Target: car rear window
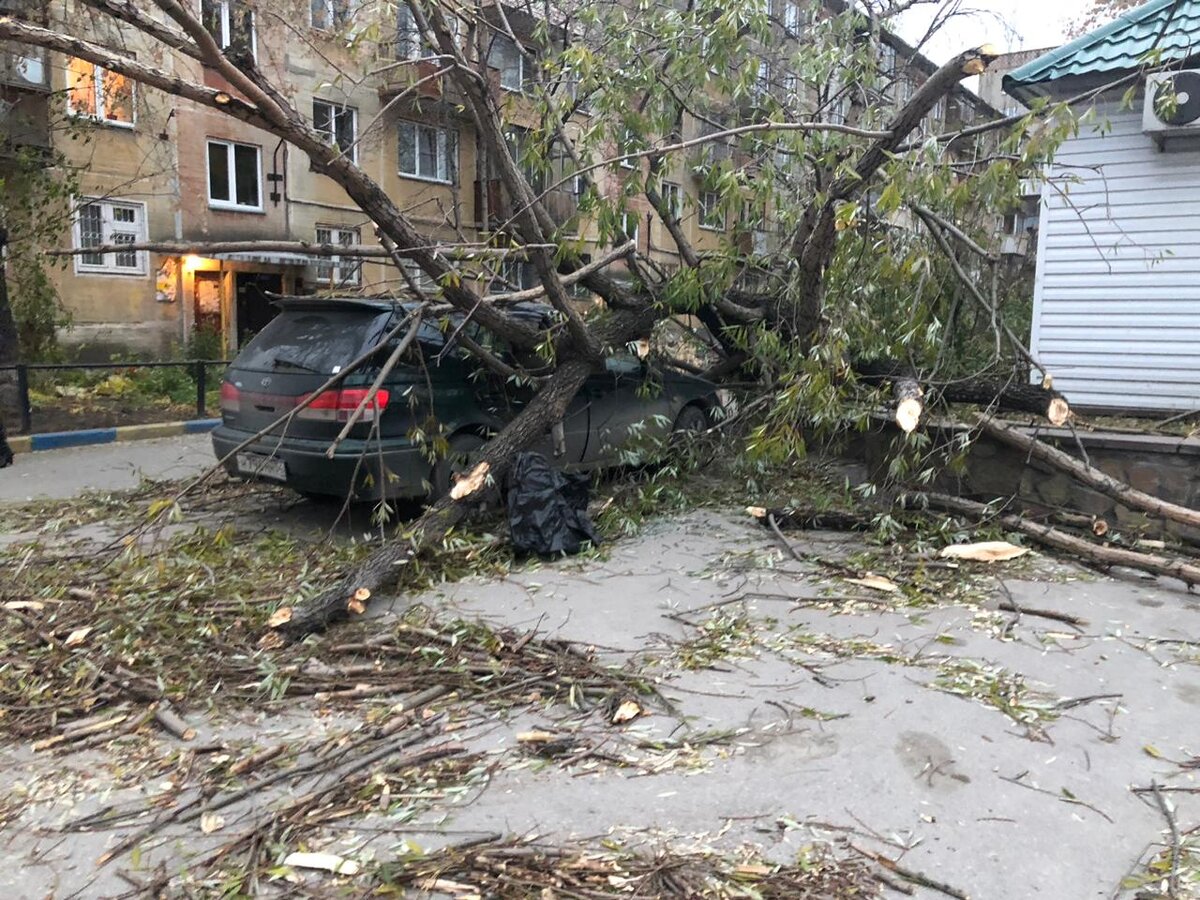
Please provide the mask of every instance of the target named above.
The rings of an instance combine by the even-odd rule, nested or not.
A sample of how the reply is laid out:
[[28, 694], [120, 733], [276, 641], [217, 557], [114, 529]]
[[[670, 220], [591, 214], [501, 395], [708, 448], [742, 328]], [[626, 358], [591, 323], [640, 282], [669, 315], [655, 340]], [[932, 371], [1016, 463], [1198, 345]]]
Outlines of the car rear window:
[[262, 371], [291, 369], [331, 375], [355, 359], [364, 350], [382, 337], [391, 318], [390, 312], [360, 307], [342, 310], [312, 309], [284, 310], [259, 332], [239, 355], [236, 364], [239, 368]]

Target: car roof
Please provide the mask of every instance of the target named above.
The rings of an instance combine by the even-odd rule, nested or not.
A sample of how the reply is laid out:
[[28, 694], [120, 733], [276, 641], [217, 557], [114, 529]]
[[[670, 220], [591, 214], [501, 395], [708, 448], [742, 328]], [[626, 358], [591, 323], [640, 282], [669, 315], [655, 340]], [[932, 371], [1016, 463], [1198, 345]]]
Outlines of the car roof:
[[[277, 296], [272, 300], [283, 309], [323, 309], [351, 307], [358, 309], [367, 309], [381, 312], [415, 308], [419, 303], [411, 298], [387, 297], [339, 297], [308, 295]], [[524, 301], [506, 307], [505, 311], [522, 318], [543, 318], [553, 315], [554, 309], [546, 304], [529, 301]]]

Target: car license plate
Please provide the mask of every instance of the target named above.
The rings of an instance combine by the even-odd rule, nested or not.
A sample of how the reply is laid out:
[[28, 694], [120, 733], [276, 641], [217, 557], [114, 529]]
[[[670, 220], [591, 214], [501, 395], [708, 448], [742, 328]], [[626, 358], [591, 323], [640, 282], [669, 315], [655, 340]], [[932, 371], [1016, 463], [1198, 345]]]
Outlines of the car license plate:
[[240, 474], [254, 477], [282, 482], [287, 480], [286, 468], [284, 460], [251, 453], [238, 453], [236, 457], [237, 468]]

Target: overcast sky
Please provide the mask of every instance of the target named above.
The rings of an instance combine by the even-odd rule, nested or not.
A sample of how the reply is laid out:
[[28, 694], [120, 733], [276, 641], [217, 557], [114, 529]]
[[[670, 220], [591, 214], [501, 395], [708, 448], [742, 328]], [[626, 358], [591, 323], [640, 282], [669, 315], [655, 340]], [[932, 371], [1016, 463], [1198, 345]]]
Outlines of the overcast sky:
[[[946, 0], [944, 5], [959, 6], [964, 13], [955, 18], [922, 49], [933, 60], [940, 63], [962, 50], [990, 42], [1003, 51], [1052, 47], [1065, 42], [1068, 24], [1079, 17], [1088, 4], [1087, 0]], [[922, 39], [934, 14], [933, 9], [919, 7], [902, 16], [897, 30], [905, 40], [915, 44]]]

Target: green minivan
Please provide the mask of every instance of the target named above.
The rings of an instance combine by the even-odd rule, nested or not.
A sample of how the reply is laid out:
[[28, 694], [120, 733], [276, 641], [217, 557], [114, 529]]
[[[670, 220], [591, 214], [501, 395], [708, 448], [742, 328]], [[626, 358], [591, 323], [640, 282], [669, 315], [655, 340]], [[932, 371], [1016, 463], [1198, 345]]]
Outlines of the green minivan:
[[[329, 458], [326, 451], [364, 397], [396, 344], [382, 346], [368, 363], [298, 412], [284, 430], [235, 448], [314, 393], [332, 375], [373, 346], [405, 319], [415, 304], [398, 300], [297, 297], [277, 301], [281, 311], [241, 351], [226, 373], [221, 388], [222, 423], [211, 433], [215, 453], [234, 477], [280, 483], [310, 497], [348, 497], [362, 502], [388, 498], [435, 498], [449, 490], [453, 473], [467, 466], [486, 439], [515, 417], [534, 392], [495, 375], [454, 343], [462, 317], [422, 322], [415, 345], [389, 374], [372, 404]], [[565, 471], [589, 470], [628, 462], [627, 449], [667, 440], [674, 431], [700, 431], [712, 422], [720, 406], [715, 385], [700, 378], [654, 367], [630, 354], [610, 357], [573, 399], [561, 426], [532, 446]], [[550, 324], [557, 314], [547, 305], [528, 303], [510, 310], [539, 328]], [[445, 435], [450, 450], [439, 459], [431, 458], [429, 434]], [[512, 353], [493, 339], [486, 346], [512, 363]], [[487, 336], [476, 331], [471, 335], [480, 342]]]

